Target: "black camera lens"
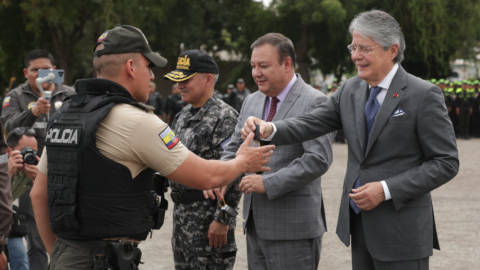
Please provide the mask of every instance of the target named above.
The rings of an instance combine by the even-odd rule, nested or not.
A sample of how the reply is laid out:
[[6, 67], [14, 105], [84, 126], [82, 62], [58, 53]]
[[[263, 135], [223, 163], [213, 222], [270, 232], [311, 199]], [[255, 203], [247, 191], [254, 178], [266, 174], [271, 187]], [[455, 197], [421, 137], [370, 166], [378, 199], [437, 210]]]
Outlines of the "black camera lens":
[[26, 147], [22, 149], [21, 149], [20, 153], [21, 153], [23, 157], [24, 163], [28, 164], [37, 165], [37, 161], [36, 156], [37, 154], [35, 150], [34, 150], [30, 147]]

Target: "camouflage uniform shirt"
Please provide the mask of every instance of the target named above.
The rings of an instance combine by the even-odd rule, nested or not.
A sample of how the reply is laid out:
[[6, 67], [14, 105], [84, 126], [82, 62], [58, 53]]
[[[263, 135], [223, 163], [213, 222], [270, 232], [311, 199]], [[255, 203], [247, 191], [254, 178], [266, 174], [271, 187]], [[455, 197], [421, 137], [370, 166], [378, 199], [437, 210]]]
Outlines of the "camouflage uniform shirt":
[[[174, 252], [181, 252], [188, 258], [207, 256], [216, 253], [232, 252], [237, 250], [234, 237], [236, 221], [234, 218], [224, 217], [216, 200], [205, 200], [195, 202], [178, 204], [174, 204], [172, 246]], [[228, 143], [237, 123], [238, 114], [235, 110], [220, 99], [213, 95], [193, 116], [192, 111], [192, 105], [189, 104], [183, 108], [175, 118], [171, 126], [175, 133], [183, 144], [191, 151], [198, 156], [208, 160], [212, 159], [219, 160]], [[213, 220], [229, 225], [229, 230], [227, 234], [227, 244], [217, 249], [209, 245], [208, 233], [209, 227]], [[239, 203], [242, 194], [238, 187], [240, 176], [228, 190], [224, 197], [227, 204], [236, 208]], [[172, 191], [193, 190], [183, 185], [170, 181]]]

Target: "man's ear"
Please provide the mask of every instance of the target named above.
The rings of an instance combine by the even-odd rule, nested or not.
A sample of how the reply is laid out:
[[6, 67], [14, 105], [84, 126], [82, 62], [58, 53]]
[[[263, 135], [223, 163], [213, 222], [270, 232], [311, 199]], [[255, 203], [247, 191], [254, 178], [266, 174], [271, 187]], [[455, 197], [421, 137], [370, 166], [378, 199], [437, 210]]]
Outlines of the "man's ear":
[[292, 61], [291, 57], [287, 56], [289, 57], [286, 57], [284, 62], [285, 68], [286, 73], [288, 73], [293, 69], [292, 65]]
[[393, 44], [389, 49], [391, 60], [392, 60], [398, 55], [399, 49], [399, 45], [397, 44]]
[[137, 68], [133, 60], [132, 59], [128, 59], [124, 64], [122, 68], [125, 73], [128, 77], [129, 79], [134, 80], [136, 76], [135, 77], [137, 69]]
[[213, 85], [214, 83], [214, 74], [207, 74], [207, 79], [206, 83], [207, 85], [205, 86], [209, 87]]
[[11, 155], [11, 151], [12, 153], [13, 149], [9, 147], [7, 147], [7, 154], [9, 158]]

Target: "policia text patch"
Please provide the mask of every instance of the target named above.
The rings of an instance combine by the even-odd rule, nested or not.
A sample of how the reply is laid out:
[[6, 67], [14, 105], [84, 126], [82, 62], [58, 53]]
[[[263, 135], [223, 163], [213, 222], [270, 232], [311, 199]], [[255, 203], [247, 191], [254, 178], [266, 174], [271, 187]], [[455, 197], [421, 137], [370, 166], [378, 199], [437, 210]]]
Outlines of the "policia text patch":
[[81, 128], [59, 127], [55, 127], [49, 129], [46, 135], [46, 139], [45, 143], [48, 145], [61, 145], [78, 146], [80, 141], [80, 138], [82, 130]]

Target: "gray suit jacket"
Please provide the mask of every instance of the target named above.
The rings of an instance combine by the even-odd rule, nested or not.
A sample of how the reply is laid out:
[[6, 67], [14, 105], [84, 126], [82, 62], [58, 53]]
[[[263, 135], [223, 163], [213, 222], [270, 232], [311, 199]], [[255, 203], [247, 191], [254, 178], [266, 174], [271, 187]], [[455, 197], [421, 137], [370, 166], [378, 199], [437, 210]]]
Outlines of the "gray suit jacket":
[[[332, 161], [332, 152], [331, 145], [333, 138], [333, 133], [306, 142], [285, 146], [276, 147], [268, 165], [272, 170], [263, 174], [263, 178], [266, 194], [252, 193], [244, 196], [243, 217], [248, 220], [250, 207], [252, 206], [257, 235], [263, 239], [276, 240], [308, 239], [320, 236], [326, 231], [325, 215], [323, 209], [321, 190], [321, 176], [327, 171]], [[311, 111], [327, 100], [326, 96], [308, 85], [298, 76], [297, 80], [292, 87], [275, 115], [274, 120], [278, 120], [298, 116]], [[235, 157], [236, 152], [242, 142], [240, 132], [246, 119], [250, 116], [255, 116], [261, 119], [263, 115], [267, 96], [258, 91], [245, 98], [234, 134], [229, 145], [222, 156], [222, 160], [229, 160]]]
[[[400, 66], [375, 120], [368, 145], [366, 145], [366, 122], [364, 112], [365, 104], [367, 100], [368, 83], [357, 77], [350, 79], [324, 104], [309, 114], [296, 118], [274, 123], [278, 130], [271, 143], [277, 145], [296, 143], [312, 139], [335, 130], [343, 128], [348, 144], [348, 161], [337, 227], [337, 233], [342, 242], [348, 246], [350, 241], [349, 194], [358, 176], [361, 180], [361, 185], [371, 182], [385, 180], [392, 195], [392, 200], [386, 201], [369, 211], [362, 211], [362, 217], [367, 246], [374, 258], [384, 261], [393, 261], [412, 260], [431, 256], [434, 248], [439, 248], [435, 225], [430, 191], [446, 183], [457, 174], [459, 167], [458, 154], [452, 124], [449, 119], [441, 90], [432, 84], [409, 74]], [[407, 113], [393, 118], [392, 114], [400, 108]]]

